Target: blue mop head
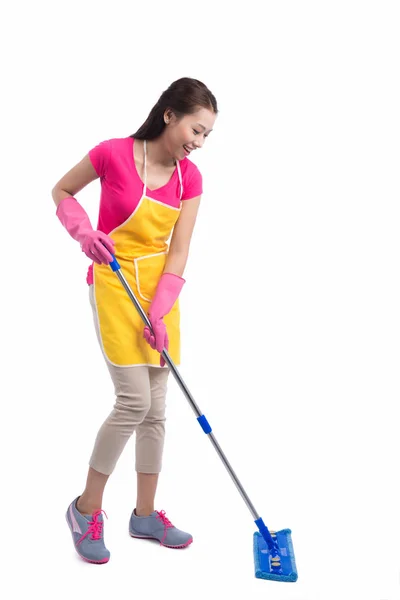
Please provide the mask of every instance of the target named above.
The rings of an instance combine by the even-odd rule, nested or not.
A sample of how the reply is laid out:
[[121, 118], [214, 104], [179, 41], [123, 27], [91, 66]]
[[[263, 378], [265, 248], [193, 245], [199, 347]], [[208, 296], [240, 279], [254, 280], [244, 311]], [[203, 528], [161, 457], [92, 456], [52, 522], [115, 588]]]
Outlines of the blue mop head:
[[297, 581], [298, 576], [296, 566], [292, 542], [290, 528], [275, 532], [271, 531], [270, 533], [273, 540], [279, 549], [279, 555], [280, 561], [274, 563], [273, 557], [266, 541], [262, 535], [258, 531], [254, 533], [253, 540], [253, 544], [255, 567], [255, 574], [256, 578], [278, 581], [293, 582]]

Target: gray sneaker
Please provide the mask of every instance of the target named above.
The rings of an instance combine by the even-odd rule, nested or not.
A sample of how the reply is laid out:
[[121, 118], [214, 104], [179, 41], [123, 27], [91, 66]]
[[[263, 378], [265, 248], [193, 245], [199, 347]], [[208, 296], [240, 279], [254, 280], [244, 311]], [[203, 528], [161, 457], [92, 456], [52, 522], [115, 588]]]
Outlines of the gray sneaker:
[[138, 517], [133, 510], [130, 520], [129, 527], [129, 534], [134, 538], [149, 539], [155, 539], [159, 541], [161, 545], [171, 548], [184, 548], [188, 546], [192, 543], [193, 539], [191, 535], [174, 527], [165, 514], [165, 511], [155, 511], [146, 517]]
[[78, 496], [69, 506], [66, 515], [66, 519], [71, 531], [75, 548], [79, 555], [86, 561], [91, 563], [100, 564], [107, 563], [110, 557], [110, 553], [105, 546], [103, 536], [103, 519], [102, 510], [97, 510], [91, 515], [84, 516], [76, 509], [76, 503], [79, 498]]

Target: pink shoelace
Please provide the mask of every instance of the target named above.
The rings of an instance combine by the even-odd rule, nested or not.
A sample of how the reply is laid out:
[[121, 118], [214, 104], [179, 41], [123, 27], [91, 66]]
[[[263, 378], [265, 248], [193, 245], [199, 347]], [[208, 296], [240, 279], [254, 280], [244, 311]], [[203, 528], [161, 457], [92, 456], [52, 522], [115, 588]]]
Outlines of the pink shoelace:
[[166, 514], [164, 510], [160, 511], [156, 511], [157, 513], [157, 520], [161, 521], [164, 525], [164, 535], [161, 541], [162, 545], [166, 537], [168, 528], [170, 528], [174, 527], [174, 526], [166, 516]]
[[108, 518], [104, 510], [96, 510], [92, 515], [92, 519], [89, 523], [88, 531], [82, 536], [78, 542], [79, 545], [87, 535], [91, 534], [93, 540], [98, 540], [102, 538], [103, 532], [103, 527], [104, 523], [98, 520], [102, 512], [105, 514], [106, 518]]

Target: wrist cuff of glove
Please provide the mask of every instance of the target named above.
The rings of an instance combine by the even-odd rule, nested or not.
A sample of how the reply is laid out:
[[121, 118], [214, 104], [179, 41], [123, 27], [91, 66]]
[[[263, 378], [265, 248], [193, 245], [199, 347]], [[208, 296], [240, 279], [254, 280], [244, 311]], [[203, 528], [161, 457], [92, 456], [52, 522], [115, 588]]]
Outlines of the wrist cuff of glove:
[[64, 198], [59, 202], [59, 203], [56, 209], [56, 216], [60, 217], [67, 208], [71, 206], [76, 206], [77, 203], [78, 205], [78, 201], [73, 196], [69, 196]]
[[150, 320], [162, 318], [169, 313], [179, 296], [185, 281], [182, 277], [176, 275], [171, 273], [163, 273], [159, 281], [154, 297], [150, 306], [149, 313]]
[[162, 290], [166, 290], [177, 299], [185, 283], [185, 279], [179, 276], [172, 273], [167, 272], [162, 275], [159, 282], [158, 287]]
[[173, 273], [165, 272], [167, 273], [163, 273], [162, 277], [167, 278], [173, 280], [173, 278], [177, 278], [175, 279], [179, 281], [183, 284], [182, 285], [187, 281], [185, 279]]
[[86, 233], [93, 230], [88, 216], [86, 212], [76, 199], [71, 196], [63, 199], [57, 206], [56, 215], [69, 234], [76, 240], [81, 243], [83, 238]]

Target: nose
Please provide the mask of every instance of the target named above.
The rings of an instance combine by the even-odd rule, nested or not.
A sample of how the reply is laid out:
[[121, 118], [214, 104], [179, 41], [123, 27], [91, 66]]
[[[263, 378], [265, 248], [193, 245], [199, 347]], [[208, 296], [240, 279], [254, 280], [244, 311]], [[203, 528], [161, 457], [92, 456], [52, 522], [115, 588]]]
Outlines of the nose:
[[204, 138], [203, 137], [200, 141], [198, 138], [193, 142], [193, 147], [197, 149], [200, 149], [202, 146], [204, 142]]

